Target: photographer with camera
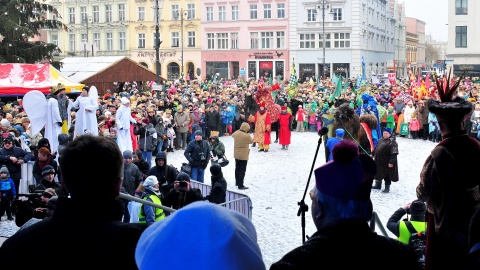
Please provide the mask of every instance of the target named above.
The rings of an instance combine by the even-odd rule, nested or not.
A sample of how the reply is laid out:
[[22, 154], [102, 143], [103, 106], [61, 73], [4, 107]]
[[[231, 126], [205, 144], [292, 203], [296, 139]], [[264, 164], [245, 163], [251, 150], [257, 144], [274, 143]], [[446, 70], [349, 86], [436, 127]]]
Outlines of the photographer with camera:
[[171, 165], [167, 164], [167, 156], [164, 151], [159, 151], [156, 155], [155, 162], [155, 166], [149, 169], [147, 173], [147, 177], [152, 175], [156, 177], [159, 183], [160, 187], [160, 191], [163, 198], [167, 195], [174, 186], [174, 182], [176, 181], [177, 176], [179, 172], [176, 168]]
[[174, 181], [174, 186], [167, 195], [162, 201], [163, 205], [177, 210], [190, 203], [203, 200], [203, 197], [200, 190], [197, 188], [192, 188], [190, 184], [190, 177], [185, 172], [180, 172], [177, 176], [175, 183]]
[[210, 149], [209, 145], [207, 141], [203, 139], [202, 135], [202, 131], [198, 130], [194, 132], [195, 136], [195, 140], [190, 141], [187, 146], [184, 152], [184, 155], [189, 162], [192, 168], [190, 178], [204, 184], [204, 177], [205, 169], [209, 162], [210, 153]]
[[[396, 210], [389, 219], [386, 226], [395, 236], [397, 236], [399, 241], [408, 244], [411, 233], [409, 233], [408, 229], [405, 223], [405, 221], [409, 220], [414, 227], [420, 232], [424, 232], [426, 229], [427, 222], [425, 222], [426, 207], [425, 203], [419, 200], [415, 200], [408, 203], [404, 206]], [[402, 220], [402, 217], [407, 213], [407, 218]], [[408, 213], [410, 215], [410, 219], [408, 219]]]

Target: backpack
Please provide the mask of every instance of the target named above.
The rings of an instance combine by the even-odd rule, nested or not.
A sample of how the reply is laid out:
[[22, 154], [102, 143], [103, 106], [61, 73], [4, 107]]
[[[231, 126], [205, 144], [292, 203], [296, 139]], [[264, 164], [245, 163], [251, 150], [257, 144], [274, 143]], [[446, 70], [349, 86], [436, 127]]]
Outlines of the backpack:
[[418, 232], [411, 223], [411, 222], [407, 220], [403, 221], [405, 222], [406, 226], [411, 234], [410, 236], [408, 245], [412, 246], [415, 251], [420, 267], [424, 268], [425, 266], [425, 261], [426, 239], [426, 233], [424, 232]]

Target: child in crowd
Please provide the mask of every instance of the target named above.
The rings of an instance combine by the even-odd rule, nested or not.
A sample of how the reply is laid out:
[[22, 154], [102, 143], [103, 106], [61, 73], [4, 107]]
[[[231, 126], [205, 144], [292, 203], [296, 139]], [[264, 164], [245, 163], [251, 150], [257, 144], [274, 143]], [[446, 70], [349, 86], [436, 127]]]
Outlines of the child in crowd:
[[11, 207], [13, 200], [16, 196], [16, 192], [15, 185], [13, 181], [9, 176], [9, 172], [6, 166], [4, 164], [0, 169], [0, 219], [6, 211], [8, 221], [13, 221], [12, 211]]
[[167, 126], [167, 137], [168, 141], [167, 152], [173, 152], [175, 137], [176, 139], [176, 135], [173, 127], [172, 124], [169, 123]]
[[413, 113], [411, 117], [411, 119], [409, 125], [410, 134], [413, 140], [414, 139], [418, 139], [419, 132], [420, 128], [420, 124], [418, 119], [417, 119], [415, 114]]

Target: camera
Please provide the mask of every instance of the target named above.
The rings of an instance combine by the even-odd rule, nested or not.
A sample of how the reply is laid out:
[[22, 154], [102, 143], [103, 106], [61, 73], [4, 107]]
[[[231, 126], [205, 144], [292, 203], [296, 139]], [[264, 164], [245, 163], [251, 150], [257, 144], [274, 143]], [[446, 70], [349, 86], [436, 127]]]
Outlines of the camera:
[[200, 157], [201, 161], [205, 161], [206, 160], [206, 156], [204, 152], [203, 151], [200, 155]]
[[182, 188], [186, 188], [187, 187], [187, 183], [184, 181], [179, 181], [179, 187]]

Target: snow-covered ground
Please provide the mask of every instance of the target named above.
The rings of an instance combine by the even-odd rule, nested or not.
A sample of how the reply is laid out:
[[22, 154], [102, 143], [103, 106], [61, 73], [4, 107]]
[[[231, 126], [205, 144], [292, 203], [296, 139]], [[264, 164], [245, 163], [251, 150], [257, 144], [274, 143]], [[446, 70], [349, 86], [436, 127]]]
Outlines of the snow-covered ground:
[[[238, 190], [235, 185], [234, 171], [235, 163], [233, 156], [233, 137], [221, 137], [220, 139], [225, 145], [227, 156], [230, 160], [230, 164], [223, 168], [224, 175], [228, 183], [228, 190], [246, 194], [253, 201], [252, 220], [257, 230], [258, 240], [267, 268], [289, 251], [302, 244], [302, 235], [301, 216], [297, 215], [299, 208], [298, 202], [302, 201], [306, 189], [305, 203], [310, 207], [311, 203], [308, 192], [314, 185], [315, 181], [313, 172], [307, 190], [306, 186], [319, 141], [317, 133], [307, 132], [300, 133], [292, 132], [292, 143], [288, 150], [281, 150], [281, 145], [273, 143], [269, 152], [258, 152], [256, 147], [251, 149], [245, 180], [245, 185], [250, 188], [246, 190]], [[392, 213], [399, 207], [416, 198], [415, 189], [419, 181], [419, 176], [425, 159], [436, 144], [429, 141], [415, 140], [398, 137], [399, 151], [398, 157], [400, 181], [392, 184], [390, 193], [385, 194], [378, 190], [372, 190], [372, 198], [374, 209], [384, 226]], [[183, 155], [183, 150], [168, 153], [168, 163], [173, 165], [180, 169], [181, 163], [186, 161]], [[305, 235], [311, 235], [316, 231], [312, 220], [310, 210], [305, 215]], [[16, 231], [15, 222], [1, 221], [0, 226], [0, 235], [6, 235], [5, 231]], [[323, 142], [319, 149], [315, 163], [314, 169], [325, 163], [324, 147]], [[205, 182], [210, 184], [210, 173], [207, 167], [205, 178]]]

